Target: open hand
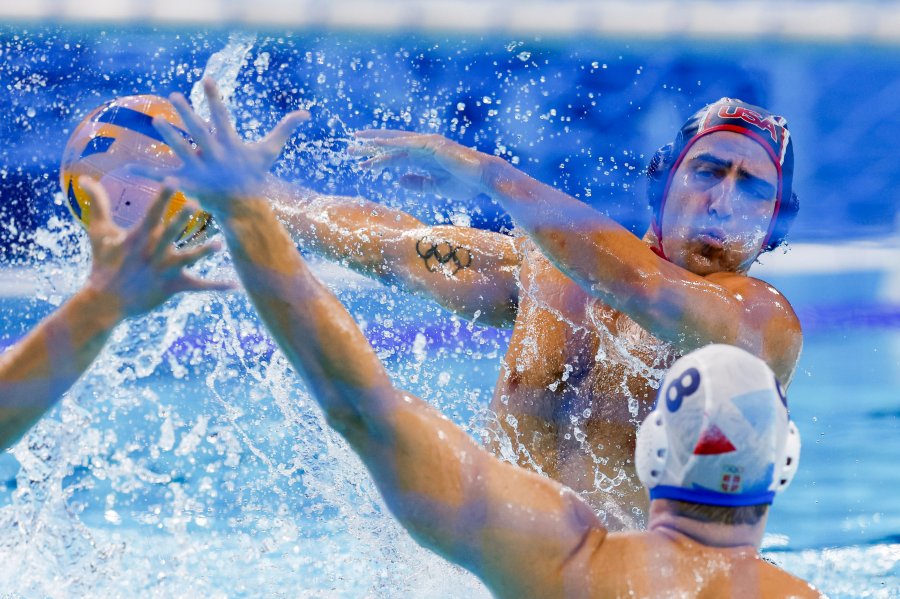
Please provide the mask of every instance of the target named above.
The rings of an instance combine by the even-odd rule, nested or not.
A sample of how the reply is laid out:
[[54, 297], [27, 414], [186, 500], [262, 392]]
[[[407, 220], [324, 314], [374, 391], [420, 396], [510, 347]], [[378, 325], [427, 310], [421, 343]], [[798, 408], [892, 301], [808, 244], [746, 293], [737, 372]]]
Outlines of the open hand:
[[[207, 123], [194, 112], [182, 94], [171, 94], [170, 100], [180, 115], [194, 144], [187, 140], [168, 122], [158, 117], [153, 120], [154, 126], [184, 164], [172, 173], [178, 180], [180, 188], [200, 201], [203, 207], [214, 215], [226, 213], [235, 206], [235, 200], [259, 196], [265, 185], [266, 177], [286, 142], [298, 124], [310, 118], [306, 110], [295, 111], [285, 116], [266, 137], [256, 143], [246, 143], [240, 138], [232, 124], [215, 82], [209, 77], [202, 81], [210, 109], [211, 123]], [[146, 173], [157, 181], [162, 174]]]
[[165, 209], [174, 192], [171, 182], [166, 181], [141, 221], [128, 231], [113, 223], [107, 193], [100, 183], [87, 177], [80, 177], [79, 184], [89, 196], [91, 203], [91, 219], [87, 230], [92, 248], [92, 268], [88, 283], [99, 291], [112, 297], [124, 318], [150, 311], [175, 294], [184, 291], [199, 291], [226, 290], [234, 287], [231, 283], [201, 280], [186, 273], [184, 269], [219, 249], [221, 244], [212, 242], [182, 250], [176, 249], [174, 245], [191, 218], [192, 210], [187, 207], [178, 212], [166, 225], [163, 221]]
[[364, 142], [361, 146], [349, 148], [350, 153], [359, 156], [370, 156], [359, 165], [366, 169], [379, 170], [387, 168], [399, 168], [414, 171], [401, 176], [399, 183], [404, 187], [416, 192], [433, 193], [452, 199], [466, 200], [487, 192], [483, 180], [484, 168], [493, 157], [452, 141], [440, 135], [391, 130], [366, 130], [355, 133], [355, 137]]

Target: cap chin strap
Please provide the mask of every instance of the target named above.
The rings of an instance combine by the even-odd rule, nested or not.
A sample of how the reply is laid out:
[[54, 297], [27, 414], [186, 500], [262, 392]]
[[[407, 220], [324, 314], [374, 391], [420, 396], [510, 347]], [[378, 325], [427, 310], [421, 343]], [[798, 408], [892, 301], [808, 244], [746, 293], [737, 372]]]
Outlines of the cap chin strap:
[[[655, 215], [651, 222], [651, 228], [656, 238], [656, 245], [651, 245], [651, 249], [656, 255], [665, 260], [671, 262], [671, 261], [666, 254], [662, 242], [662, 235], [661, 228], [657, 221]], [[662, 205], [666, 201], [663, 197], [660, 209], [660, 216], [662, 212]]]

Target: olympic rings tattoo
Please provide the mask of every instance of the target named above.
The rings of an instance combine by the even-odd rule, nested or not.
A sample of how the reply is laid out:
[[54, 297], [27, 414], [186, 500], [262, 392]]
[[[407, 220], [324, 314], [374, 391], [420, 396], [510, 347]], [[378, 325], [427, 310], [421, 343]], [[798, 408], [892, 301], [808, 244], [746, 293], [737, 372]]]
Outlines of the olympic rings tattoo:
[[450, 275], [455, 275], [459, 270], [467, 268], [471, 265], [472, 257], [471, 253], [468, 249], [445, 242], [436, 243], [423, 239], [416, 241], [416, 252], [424, 261], [426, 266], [431, 272], [448, 271]]

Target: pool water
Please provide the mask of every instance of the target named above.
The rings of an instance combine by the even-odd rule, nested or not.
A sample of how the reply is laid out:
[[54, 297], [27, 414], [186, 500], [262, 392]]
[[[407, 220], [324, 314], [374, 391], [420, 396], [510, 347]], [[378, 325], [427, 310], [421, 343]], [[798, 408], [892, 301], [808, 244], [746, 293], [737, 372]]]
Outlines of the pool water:
[[[809, 201], [800, 212], [791, 250], [765, 257], [753, 273], [771, 282], [791, 300], [804, 325], [806, 345], [788, 399], [804, 441], [800, 473], [771, 513], [764, 555], [836, 597], [893, 597], [900, 586], [900, 507], [895, 462], [900, 453], [900, 297], [891, 187], [896, 173], [866, 145], [842, 162], [834, 159], [838, 142], [883, 134], [899, 122], [895, 113], [851, 112], [853, 99], [862, 107], [870, 82], [858, 74], [862, 64], [884, 77], [900, 75], [890, 51], [863, 48], [735, 47], [636, 44], [582, 40], [474, 40], [326, 34], [233, 34], [224, 31], [62, 29], [44, 26], [0, 31], [0, 83], [4, 86], [0, 182], [0, 344], [10, 345], [79, 286], [90, 264], [84, 236], [70, 221], [56, 182], [59, 155], [69, 132], [88, 110], [116, 94], [190, 92], [206, 69], [235, 94], [235, 117], [246, 136], [259, 135], [289, 108], [311, 107], [313, 122], [290, 145], [278, 173], [322, 190], [361, 194], [403, 208], [430, 222], [463, 222], [500, 231], [511, 225], [496, 206], [419, 199], [394, 192], [390, 177], [361, 176], [344, 153], [348, 131], [372, 125], [434, 130], [501, 155], [640, 231], [648, 219], [639, 195], [641, 164], [683, 115], [726, 92], [778, 108], [791, 117], [798, 153], [797, 190]], [[327, 426], [283, 356], [273, 346], [242, 292], [178, 297], [153, 314], [123, 324], [90, 371], [25, 439], [0, 459], [0, 595], [20, 596], [405, 597], [487, 597], [476, 579], [415, 545], [390, 516], [357, 458]], [[338, 266], [316, 263], [316, 269], [361, 324], [398, 385], [427, 399], [479, 439], [509, 333], [457, 319], [434, 305], [352, 275]], [[234, 277], [226, 256], [212, 257], [199, 269], [210, 276]], [[809, 118], [809, 106], [842, 86], [858, 95], [816, 105], [821, 118]], [[783, 81], [812, 81], [825, 63], [830, 76], [807, 88], [807, 98]], [[814, 242], [826, 244], [853, 260], [826, 259]]]
[[[71, 391], [61, 406], [0, 462], [0, 473], [8, 486], [0, 501], [0, 559], [13, 566], [0, 576], [0, 589], [31, 595], [122, 594], [135, 591], [161, 597], [200, 592], [222, 596], [367, 596], [450, 596], [467, 587], [475, 597], [484, 590], [471, 577], [416, 546], [388, 514], [360, 462], [326, 424], [282, 356], [271, 345], [243, 294], [188, 296], [172, 301], [158, 313], [123, 324], [90, 373]], [[359, 287], [346, 286], [347, 273], [339, 272], [338, 294], [359, 320], [398, 384], [433, 401], [458, 423], [480, 429], [479, 411], [488, 403], [507, 335], [491, 329], [479, 329], [351, 275]], [[20, 315], [34, 322], [47, 311], [47, 301], [18, 299], [4, 301], [4, 330], [24, 328]], [[385, 312], [372, 314], [372, 301]]]

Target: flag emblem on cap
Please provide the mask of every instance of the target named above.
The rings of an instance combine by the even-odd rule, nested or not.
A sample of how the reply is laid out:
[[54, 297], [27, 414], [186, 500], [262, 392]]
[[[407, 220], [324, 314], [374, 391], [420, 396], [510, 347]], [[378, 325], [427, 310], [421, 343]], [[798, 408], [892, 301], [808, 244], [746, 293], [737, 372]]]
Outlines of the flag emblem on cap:
[[706, 428], [700, 436], [698, 442], [693, 451], [693, 455], [717, 455], [736, 451], [735, 447], [723, 432], [718, 427], [713, 424]]
[[734, 473], [723, 473], [721, 483], [721, 491], [728, 493], [735, 493], [741, 491], [741, 475]]

